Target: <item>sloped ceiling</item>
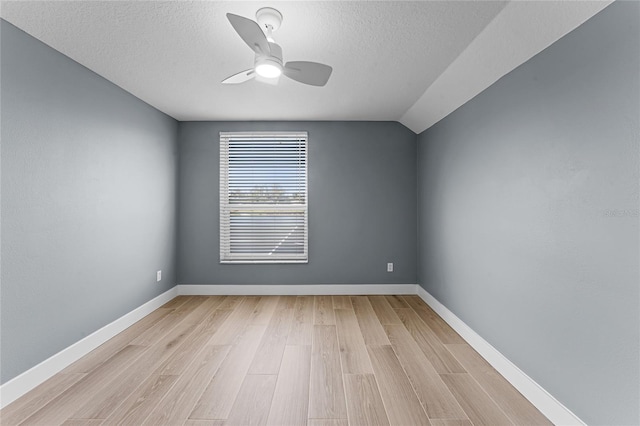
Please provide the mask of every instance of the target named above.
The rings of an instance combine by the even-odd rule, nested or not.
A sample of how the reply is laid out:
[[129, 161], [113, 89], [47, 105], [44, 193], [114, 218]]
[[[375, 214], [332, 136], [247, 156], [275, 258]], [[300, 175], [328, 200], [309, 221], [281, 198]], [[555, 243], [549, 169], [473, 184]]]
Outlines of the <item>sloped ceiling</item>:
[[[607, 6], [609, 1], [564, 1], [343, 1], [247, 2], [189, 1], [6, 1], [1, 2], [1, 17], [160, 110], [181, 121], [209, 120], [344, 120], [399, 121], [417, 133], [433, 125], [507, 73], [536, 54]], [[322, 88], [307, 86], [283, 77], [276, 86], [253, 81], [237, 85], [221, 85], [221, 79], [253, 66], [253, 53], [233, 30], [225, 15], [229, 12], [255, 19], [255, 11], [264, 6], [276, 7], [284, 16], [281, 28], [273, 35], [284, 51], [284, 60], [308, 60], [330, 64], [334, 70], [328, 84]]]

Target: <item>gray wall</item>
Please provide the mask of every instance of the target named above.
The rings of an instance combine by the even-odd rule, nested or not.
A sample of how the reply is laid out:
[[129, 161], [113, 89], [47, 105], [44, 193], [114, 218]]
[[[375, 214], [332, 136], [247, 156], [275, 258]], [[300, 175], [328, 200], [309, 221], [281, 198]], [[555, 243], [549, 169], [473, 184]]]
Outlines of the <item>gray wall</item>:
[[640, 85], [639, 42], [640, 3], [617, 2], [508, 75], [454, 113], [418, 137], [419, 283], [537, 382], [589, 424], [639, 424], [639, 282], [639, 222], [638, 218]]
[[[187, 122], [179, 125], [180, 155], [178, 282], [184, 284], [337, 284], [416, 283], [416, 196], [415, 134], [398, 123], [378, 122], [297, 122], [293, 123], [261, 122]], [[242, 130], [304, 130], [309, 132], [309, 263], [293, 265], [244, 265], [219, 263], [219, 132]], [[386, 273], [386, 262], [395, 262], [394, 273]]]
[[[176, 192], [177, 164], [177, 122], [4, 21], [0, 21], [1, 35], [1, 228], [1, 381], [5, 382], [175, 285]], [[156, 283], [155, 272], [162, 269], [163, 281]]]

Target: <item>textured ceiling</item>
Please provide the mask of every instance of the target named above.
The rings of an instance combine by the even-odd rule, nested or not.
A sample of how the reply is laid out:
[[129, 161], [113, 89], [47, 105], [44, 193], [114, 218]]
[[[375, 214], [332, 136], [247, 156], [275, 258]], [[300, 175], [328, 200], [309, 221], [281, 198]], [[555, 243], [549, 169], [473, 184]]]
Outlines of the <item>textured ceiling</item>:
[[[359, 1], [234, 2], [200, 1], [2, 1], [0, 15], [6, 20], [174, 118], [184, 120], [396, 120], [417, 132], [426, 129], [510, 71], [605, 7], [609, 1], [428, 1], [416, 2], [394, 1], [381, 2]], [[255, 10], [265, 6], [276, 7], [285, 17], [274, 38], [282, 46], [285, 60], [308, 60], [330, 64], [334, 70], [328, 84], [322, 88], [307, 86], [284, 78], [275, 86], [252, 81], [239, 85], [223, 85], [219, 82], [230, 75], [253, 66], [253, 53], [234, 31], [224, 15], [229, 12], [255, 19]]]

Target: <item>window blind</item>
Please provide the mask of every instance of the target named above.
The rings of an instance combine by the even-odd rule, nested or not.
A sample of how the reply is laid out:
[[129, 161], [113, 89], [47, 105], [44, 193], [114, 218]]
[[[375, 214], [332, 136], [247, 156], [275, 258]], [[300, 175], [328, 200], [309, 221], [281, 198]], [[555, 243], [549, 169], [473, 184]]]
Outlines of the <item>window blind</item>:
[[226, 263], [308, 263], [307, 136], [307, 132], [238, 132], [220, 132], [220, 262]]

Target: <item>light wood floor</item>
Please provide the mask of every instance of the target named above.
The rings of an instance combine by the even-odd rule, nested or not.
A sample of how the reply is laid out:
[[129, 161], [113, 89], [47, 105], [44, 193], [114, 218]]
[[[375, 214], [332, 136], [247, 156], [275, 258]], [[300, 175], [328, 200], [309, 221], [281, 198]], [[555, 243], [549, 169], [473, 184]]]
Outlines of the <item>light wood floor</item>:
[[416, 296], [210, 296], [183, 297], [174, 299], [2, 410], [0, 416], [1, 425], [100, 425], [104, 424], [159, 425], [296, 425], [325, 426], [364, 425], [535, 425], [551, 423], [491, 367], [433, 311]]

